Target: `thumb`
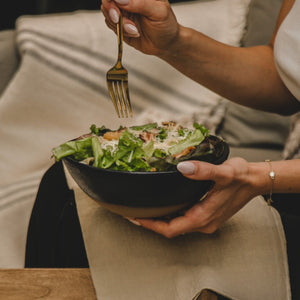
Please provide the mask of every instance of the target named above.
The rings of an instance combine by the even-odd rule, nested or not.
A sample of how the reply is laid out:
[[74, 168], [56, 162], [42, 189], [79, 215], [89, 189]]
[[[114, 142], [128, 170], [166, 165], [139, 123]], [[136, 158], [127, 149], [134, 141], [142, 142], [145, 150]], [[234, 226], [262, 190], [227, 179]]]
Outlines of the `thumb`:
[[178, 171], [182, 173], [185, 177], [195, 180], [211, 180], [216, 182], [217, 181], [225, 178], [228, 171], [224, 170], [227, 169], [225, 165], [215, 165], [210, 163], [198, 161], [183, 161], [185, 162], [180, 162], [177, 166]]

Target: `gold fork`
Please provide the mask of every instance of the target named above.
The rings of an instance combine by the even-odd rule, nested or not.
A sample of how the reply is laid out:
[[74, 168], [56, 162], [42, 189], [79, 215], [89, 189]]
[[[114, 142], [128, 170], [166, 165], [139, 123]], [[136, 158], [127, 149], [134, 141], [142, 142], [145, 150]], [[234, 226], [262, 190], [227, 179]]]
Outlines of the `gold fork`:
[[118, 47], [118, 58], [116, 64], [108, 71], [106, 76], [108, 89], [110, 96], [115, 108], [119, 118], [128, 117], [128, 110], [131, 117], [132, 117], [132, 111], [129, 94], [128, 81], [128, 71], [124, 68], [122, 64], [123, 44], [123, 18], [121, 13], [120, 16], [119, 21], [117, 25]]

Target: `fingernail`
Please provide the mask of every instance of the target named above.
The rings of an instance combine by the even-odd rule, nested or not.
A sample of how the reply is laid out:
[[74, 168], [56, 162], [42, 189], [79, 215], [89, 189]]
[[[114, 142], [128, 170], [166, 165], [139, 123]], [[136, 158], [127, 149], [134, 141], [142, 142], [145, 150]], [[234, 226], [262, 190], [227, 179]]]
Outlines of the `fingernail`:
[[137, 221], [136, 220], [131, 218], [125, 217], [128, 221], [134, 224], [134, 225], [141, 226], [141, 224]]
[[129, 0], [115, 0], [118, 4], [125, 5], [129, 4]]
[[118, 23], [119, 19], [119, 16], [116, 10], [112, 8], [109, 10], [109, 16], [112, 22], [114, 23]]
[[128, 34], [133, 35], [137, 37], [140, 36], [140, 35], [137, 28], [134, 25], [130, 24], [124, 24], [124, 29]]
[[182, 162], [177, 165], [177, 167], [178, 171], [179, 171], [183, 174], [187, 175], [191, 175], [195, 173], [196, 168], [194, 164], [195, 163], [189, 162], [185, 161], [187, 162]]

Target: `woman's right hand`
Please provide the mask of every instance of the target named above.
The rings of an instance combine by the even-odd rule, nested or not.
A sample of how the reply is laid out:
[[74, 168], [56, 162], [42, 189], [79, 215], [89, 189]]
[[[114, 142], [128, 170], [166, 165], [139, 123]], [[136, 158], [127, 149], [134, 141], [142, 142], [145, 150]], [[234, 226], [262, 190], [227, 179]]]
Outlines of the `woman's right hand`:
[[176, 40], [178, 38], [180, 27], [169, 3], [167, 0], [103, 0], [102, 3], [101, 9], [104, 15], [107, 26], [115, 32], [116, 32], [116, 24], [118, 23], [120, 11], [122, 10], [124, 27], [124, 41], [138, 50], [146, 54], [159, 56], [163, 55]]

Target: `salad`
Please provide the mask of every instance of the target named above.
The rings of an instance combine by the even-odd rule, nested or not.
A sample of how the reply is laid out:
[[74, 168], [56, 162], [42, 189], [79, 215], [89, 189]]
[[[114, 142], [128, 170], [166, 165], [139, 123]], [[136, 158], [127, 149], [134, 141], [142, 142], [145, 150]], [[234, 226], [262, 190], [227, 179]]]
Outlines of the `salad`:
[[100, 168], [124, 171], [148, 171], [150, 172], [175, 170], [178, 163], [184, 160], [201, 160], [208, 161], [217, 155], [217, 147], [221, 139], [211, 139], [209, 133], [208, 129], [198, 123], [194, 123], [193, 128], [186, 128], [174, 122], [162, 122], [159, 126], [158, 123], [151, 123], [138, 126], [125, 127], [121, 127], [116, 130], [107, 129], [105, 126], [99, 127], [92, 125], [89, 133], [78, 138], [60, 145], [52, 150], [53, 155], [56, 161], [69, 157], [85, 164]]

